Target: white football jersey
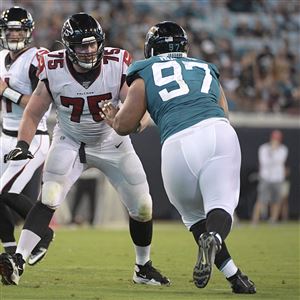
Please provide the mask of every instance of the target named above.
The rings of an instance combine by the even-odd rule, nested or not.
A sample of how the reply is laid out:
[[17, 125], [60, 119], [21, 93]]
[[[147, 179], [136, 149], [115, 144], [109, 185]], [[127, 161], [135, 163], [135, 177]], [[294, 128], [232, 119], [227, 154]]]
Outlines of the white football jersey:
[[[4, 62], [9, 54], [9, 51], [5, 49], [0, 52], [0, 76], [2, 80], [6, 81], [9, 87], [24, 95], [31, 95], [33, 92], [29, 75], [30, 66], [32, 65], [38, 68], [38, 56], [48, 52], [48, 50], [41, 48], [32, 47], [25, 51], [14, 61], [12, 63], [7, 69]], [[7, 99], [4, 97], [2, 97], [1, 102], [1, 108], [3, 119], [3, 128], [7, 130], [17, 131], [23, 114], [24, 108]], [[38, 130], [47, 131], [47, 127], [46, 120], [48, 116], [49, 110], [43, 117], [40, 122], [38, 126]]]
[[[125, 80], [125, 75], [129, 64], [131, 60], [129, 53], [125, 50], [107, 47], [105, 49], [100, 68], [88, 72], [97, 72], [100, 74], [95, 74], [92, 80], [88, 80], [80, 83], [76, 78], [72, 64], [67, 58], [66, 50], [61, 50], [49, 53], [44, 56], [44, 67], [40, 72], [40, 80], [44, 80], [53, 99], [56, 107], [58, 125], [67, 136], [76, 141], [92, 145], [100, 143], [106, 139], [113, 129], [107, 125], [99, 115], [104, 100], [109, 100], [115, 105], [119, 104], [119, 95], [121, 87]], [[80, 75], [85, 78], [83, 74]]]

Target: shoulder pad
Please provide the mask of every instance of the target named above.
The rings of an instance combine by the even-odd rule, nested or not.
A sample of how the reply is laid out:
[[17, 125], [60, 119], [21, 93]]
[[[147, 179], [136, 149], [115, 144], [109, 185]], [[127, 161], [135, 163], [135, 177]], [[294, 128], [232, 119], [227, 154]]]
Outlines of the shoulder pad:
[[46, 54], [50, 52], [49, 50], [43, 47], [39, 47], [37, 50], [37, 55], [42, 55]]
[[217, 67], [217, 66], [211, 63], [209, 63], [209, 65], [210, 67], [217, 77], [218, 79], [220, 75], [218, 68]]
[[127, 76], [130, 76], [135, 74], [142, 70], [148, 66], [153, 63], [153, 58], [148, 58], [150, 59], [140, 60], [135, 62], [131, 64], [129, 68], [128, 69]]

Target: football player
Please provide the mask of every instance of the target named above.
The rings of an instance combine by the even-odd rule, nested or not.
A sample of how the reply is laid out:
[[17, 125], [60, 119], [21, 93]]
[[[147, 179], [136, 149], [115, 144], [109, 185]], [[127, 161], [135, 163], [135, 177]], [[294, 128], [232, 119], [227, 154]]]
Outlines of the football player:
[[[24, 219], [38, 197], [40, 192], [41, 184], [41, 173], [50, 142], [46, 123], [47, 113], [43, 116], [38, 124], [29, 150], [34, 154], [34, 159], [30, 159], [15, 161], [6, 161], [4, 155], [16, 144], [17, 140], [18, 128], [25, 108], [38, 81], [37, 73], [39, 56], [49, 51], [45, 49], [39, 49], [35, 47], [30, 47], [31, 40], [34, 27], [34, 22], [30, 13], [21, 7], [13, 7], [4, 11], [0, 18], [0, 45], [3, 49], [0, 53], [0, 92], [1, 109], [3, 121], [0, 142], [1, 146], [0, 153], [0, 236], [5, 252], [12, 254], [16, 251], [16, 241], [14, 235], [14, 220], [10, 210], [11, 209], [19, 214]], [[53, 230], [49, 227], [43, 235], [43, 239], [32, 252], [29, 258], [29, 264], [33, 265], [43, 258], [53, 237]]]
[[[133, 275], [133, 281], [140, 284], [159, 285], [169, 285], [170, 281], [152, 266], [150, 258], [150, 246], [152, 238], [152, 202], [144, 170], [128, 136], [123, 137], [118, 135], [99, 115], [103, 101], [110, 100], [117, 106], [120, 100], [125, 100], [128, 88], [125, 79], [128, 66], [131, 61], [131, 57], [127, 51], [118, 48], [104, 47], [105, 36], [99, 23], [90, 15], [83, 13], [73, 15], [65, 21], [62, 30], [62, 40], [66, 49], [44, 55], [44, 63], [39, 76], [40, 80], [31, 100], [24, 113], [19, 131], [16, 149], [12, 150], [7, 156], [7, 160], [25, 159], [33, 157], [29, 148], [38, 123], [52, 102], [55, 103], [58, 120], [54, 130], [53, 139], [46, 161], [43, 176], [42, 196], [41, 201], [36, 204], [26, 219], [17, 248], [16, 254], [11, 256], [5, 253], [0, 255], [0, 272], [3, 278], [11, 284], [17, 284], [22, 273], [29, 254], [42, 237], [55, 211], [60, 205], [73, 184], [85, 170], [91, 167], [97, 168], [103, 172], [118, 192], [129, 213], [129, 227], [136, 254], [136, 262]], [[147, 114], [142, 122], [142, 126], [135, 130], [141, 130], [149, 121]]]
[[216, 66], [196, 58], [187, 57], [188, 45], [187, 36], [183, 28], [172, 22], [166, 21], [155, 25], [148, 32], [145, 43], [145, 60], [136, 62], [129, 68], [126, 81], [130, 88], [124, 104], [119, 111], [112, 102], [106, 101], [101, 116], [121, 135], [128, 134], [136, 129], [147, 109], [153, 120], [159, 126], [162, 146], [162, 174], [164, 186], [171, 203], [177, 208], [185, 225], [193, 234], [199, 248], [197, 260], [193, 273], [194, 284], [199, 288], [204, 288], [209, 281], [214, 263], [225, 276], [231, 284], [233, 293], [240, 293], [251, 294], [256, 292], [255, 285], [235, 265], [226, 247], [225, 240], [231, 230], [233, 213], [238, 203], [240, 183], [240, 170], [241, 158], [239, 142], [236, 134], [227, 117], [228, 111], [226, 98], [219, 82], [219, 73]]

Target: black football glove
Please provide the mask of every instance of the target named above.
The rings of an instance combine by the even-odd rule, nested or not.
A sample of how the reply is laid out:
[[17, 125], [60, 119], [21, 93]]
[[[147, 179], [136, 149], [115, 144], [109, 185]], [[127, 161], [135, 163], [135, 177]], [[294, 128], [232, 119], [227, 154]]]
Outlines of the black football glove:
[[11, 150], [8, 154], [4, 155], [4, 163], [5, 163], [10, 160], [24, 160], [29, 158], [30, 159], [34, 158], [33, 154], [29, 151], [29, 145], [27, 142], [23, 141], [18, 141], [15, 149]]

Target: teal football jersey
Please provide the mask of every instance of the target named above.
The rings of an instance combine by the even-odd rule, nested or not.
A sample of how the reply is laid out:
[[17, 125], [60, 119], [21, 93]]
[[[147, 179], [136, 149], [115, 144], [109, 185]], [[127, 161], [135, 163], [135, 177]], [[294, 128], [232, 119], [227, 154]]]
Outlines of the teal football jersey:
[[206, 62], [201, 60], [187, 57], [154, 56], [148, 59], [135, 62], [129, 68], [127, 74], [127, 82], [129, 86], [135, 78], [141, 77], [145, 83], [147, 105], [147, 109], [156, 125], [158, 126], [162, 143], [170, 136], [203, 120], [214, 117], [225, 117], [225, 113], [218, 103], [220, 94], [219, 79], [219, 73], [215, 65]]

